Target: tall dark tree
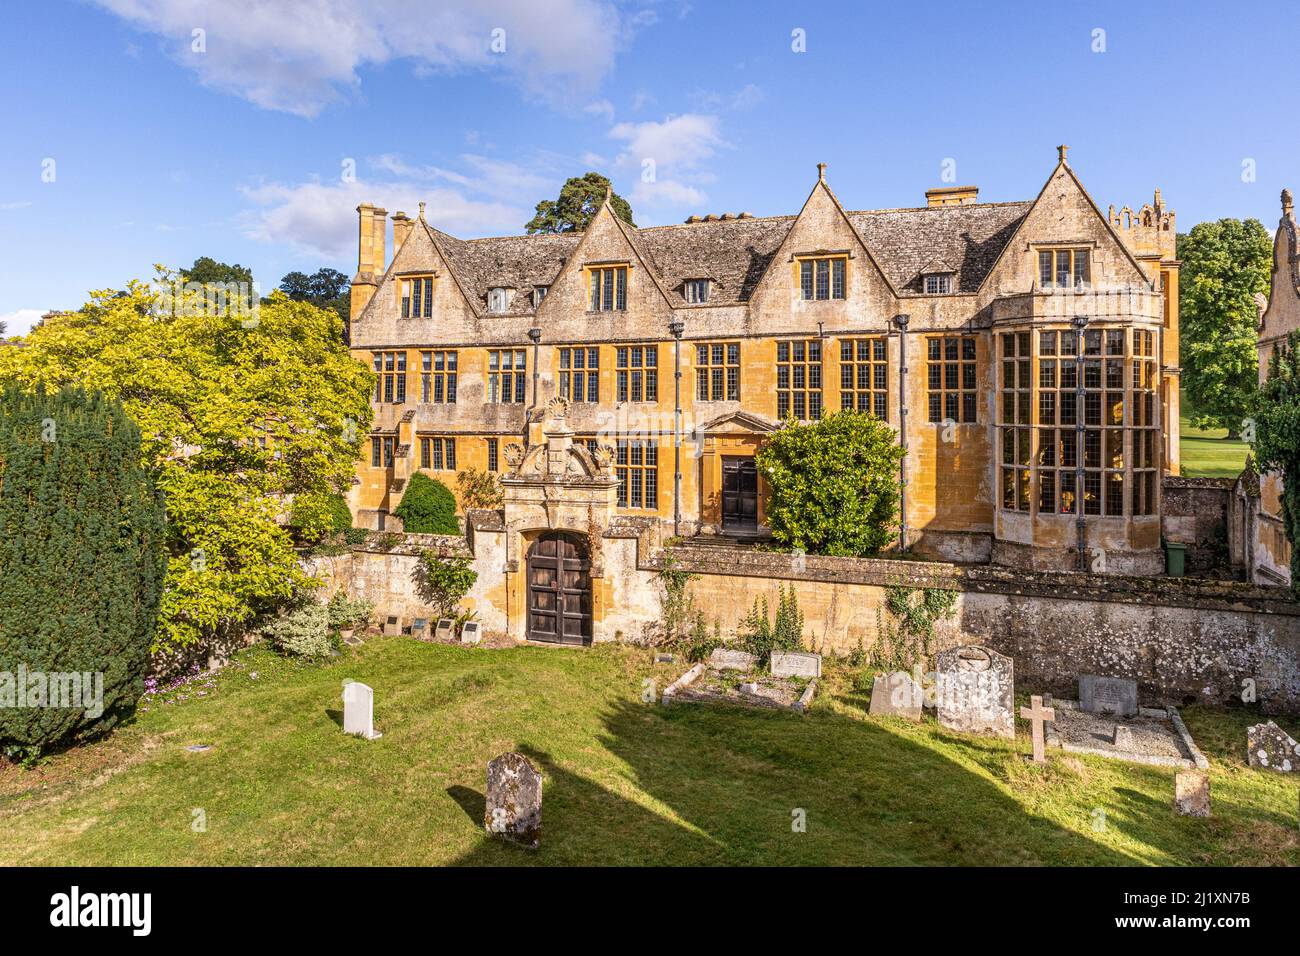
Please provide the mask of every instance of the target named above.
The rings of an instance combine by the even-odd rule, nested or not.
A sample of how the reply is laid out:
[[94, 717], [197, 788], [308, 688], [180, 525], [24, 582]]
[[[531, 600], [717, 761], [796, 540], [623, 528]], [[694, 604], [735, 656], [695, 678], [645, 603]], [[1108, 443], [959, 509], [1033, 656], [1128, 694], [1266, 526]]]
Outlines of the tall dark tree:
[[[165, 508], [153, 477], [141, 466], [141, 433], [116, 401], [74, 390], [24, 392], [11, 385], [0, 397], [0, 706], [0, 747], [39, 748], [111, 726], [140, 696], [160, 605], [165, 562]], [[63, 694], [82, 696], [70, 707]]]
[[282, 278], [279, 288], [292, 300], [309, 302], [316, 306], [334, 311], [343, 321], [346, 333], [350, 318], [350, 280], [343, 272], [323, 266], [311, 275], [298, 271], [290, 272]]
[[[565, 183], [557, 200], [544, 200], [537, 204], [534, 217], [525, 225], [528, 234], [578, 232], [583, 231], [600, 208], [610, 188], [610, 179], [596, 172], [589, 172], [581, 177], [571, 177]], [[611, 206], [616, 216], [629, 224], [634, 225], [632, 209], [625, 199], [616, 193], [611, 193]]]
[[1225, 427], [1235, 436], [1255, 392], [1258, 373], [1256, 347], [1257, 321], [1256, 294], [1268, 294], [1272, 260], [1272, 239], [1257, 219], [1240, 220], [1228, 218], [1196, 225], [1190, 233], [1177, 237], [1177, 256], [1182, 262], [1179, 293], [1182, 382], [1195, 425], [1202, 427]]
[[180, 269], [179, 273], [184, 282], [211, 283], [247, 283], [251, 289], [253, 278], [251, 270], [238, 264], [232, 265], [204, 256], [196, 259], [190, 267]]

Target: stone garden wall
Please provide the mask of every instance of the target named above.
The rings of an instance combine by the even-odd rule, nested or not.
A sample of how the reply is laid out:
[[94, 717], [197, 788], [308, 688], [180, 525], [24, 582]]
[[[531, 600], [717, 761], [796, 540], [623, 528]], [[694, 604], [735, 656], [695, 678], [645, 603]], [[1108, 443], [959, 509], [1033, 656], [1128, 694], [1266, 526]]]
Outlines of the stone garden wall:
[[1186, 574], [1217, 575], [1227, 576], [1231, 574], [1228, 540], [1229, 507], [1234, 481], [1229, 479], [1193, 478], [1178, 476], [1166, 476], [1163, 483], [1162, 534], [1167, 541], [1186, 545]]

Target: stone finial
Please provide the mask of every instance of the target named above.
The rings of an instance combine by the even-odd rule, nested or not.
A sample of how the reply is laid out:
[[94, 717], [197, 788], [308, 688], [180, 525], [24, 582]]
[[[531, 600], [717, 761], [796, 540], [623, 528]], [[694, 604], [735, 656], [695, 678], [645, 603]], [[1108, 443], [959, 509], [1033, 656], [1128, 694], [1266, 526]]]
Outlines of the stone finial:
[[1058, 162], [1061, 164], [1067, 164], [1068, 145], [1063, 144], [1058, 146]]
[[1291, 190], [1284, 188], [1281, 193], [1281, 203], [1283, 214], [1290, 215], [1293, 211], [1293, 196]]
[[607, 182], [605, 194], [605, 200], [607, 203], [612, 201], [612, 184]]
[[426, 204], [424, 201], [420, 201], [418, 205], [419, 205], [419, 211], [418, 218], [421, 222], [425, 221], [425, 214]]
[[828, 164], [820, 161], [817, 165], [819, 182], [825, 182], [825, 172]]

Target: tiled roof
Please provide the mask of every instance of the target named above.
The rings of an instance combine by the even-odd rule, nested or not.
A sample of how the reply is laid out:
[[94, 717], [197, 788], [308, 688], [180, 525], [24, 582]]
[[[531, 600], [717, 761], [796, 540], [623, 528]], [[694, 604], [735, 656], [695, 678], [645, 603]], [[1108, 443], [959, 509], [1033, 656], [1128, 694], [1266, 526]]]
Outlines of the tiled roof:
[[[921, 271], [941, 262], [955, 273], [954, 292], [975, 292], [1033, 202], [1010, 202], [847, 212], [849, 220], [895, 288], [903, 295], [921, 293]], [[683, 305], [683, 282], [691, 278], [713, 279], [709, 305], [723, 305], [747, 301], [797, 217], [779, 216], [718, 219], [675, 225], [626, 230], [639, 255], [649, 262], [675, 305]], [[485, 309], [488, 290], [499, 285], [513, 289], [508, 315], [533, 312], [532, 291], [538, 285], [550, 285], [581, 239], [580, 233], [546, 234], [461, 240], [429, 227], [454, 273], [477, 308]]]

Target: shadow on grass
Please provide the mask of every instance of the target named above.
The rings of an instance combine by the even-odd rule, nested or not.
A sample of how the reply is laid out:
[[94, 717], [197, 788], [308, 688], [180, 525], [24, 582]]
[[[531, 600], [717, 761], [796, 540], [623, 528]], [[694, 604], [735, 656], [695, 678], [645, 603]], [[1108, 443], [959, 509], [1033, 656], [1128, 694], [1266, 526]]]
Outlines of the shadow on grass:
[[485, 794], [460, 785], [454, 785], [447, 788], [446, 792], [457, 803], [476, 826], [484, 826], [486, 817], [486, 799]]
[[[624, 768], [607, 780], [590, 779], [571, 770], [576, 761], [558, 762], [540, 748], [523, 742], [518, 746], [544, 774], [541, 850], [524, 854], [489, 837], [456, 861], [460, 865], [1030, 865], [1053, 864], [1130, 865], [1142, 861], [1081, 832], [1029, 812], [988, 778], [901, 731], [828, 711], [815, 711], [807, 717], [709, 705], [652, 706], [620, 700], [605, 714], [603, 744]], [[1018, 754], [990, 745], [988, 753], [971, 754], [977, 766], [986, 760], [997, 777]], [[465, 809], [481, 825], [481, 798], [475, 793], [474, 807]], [[1166, 807], [1142, 806], [1142, 812], [1169, 812]]]

